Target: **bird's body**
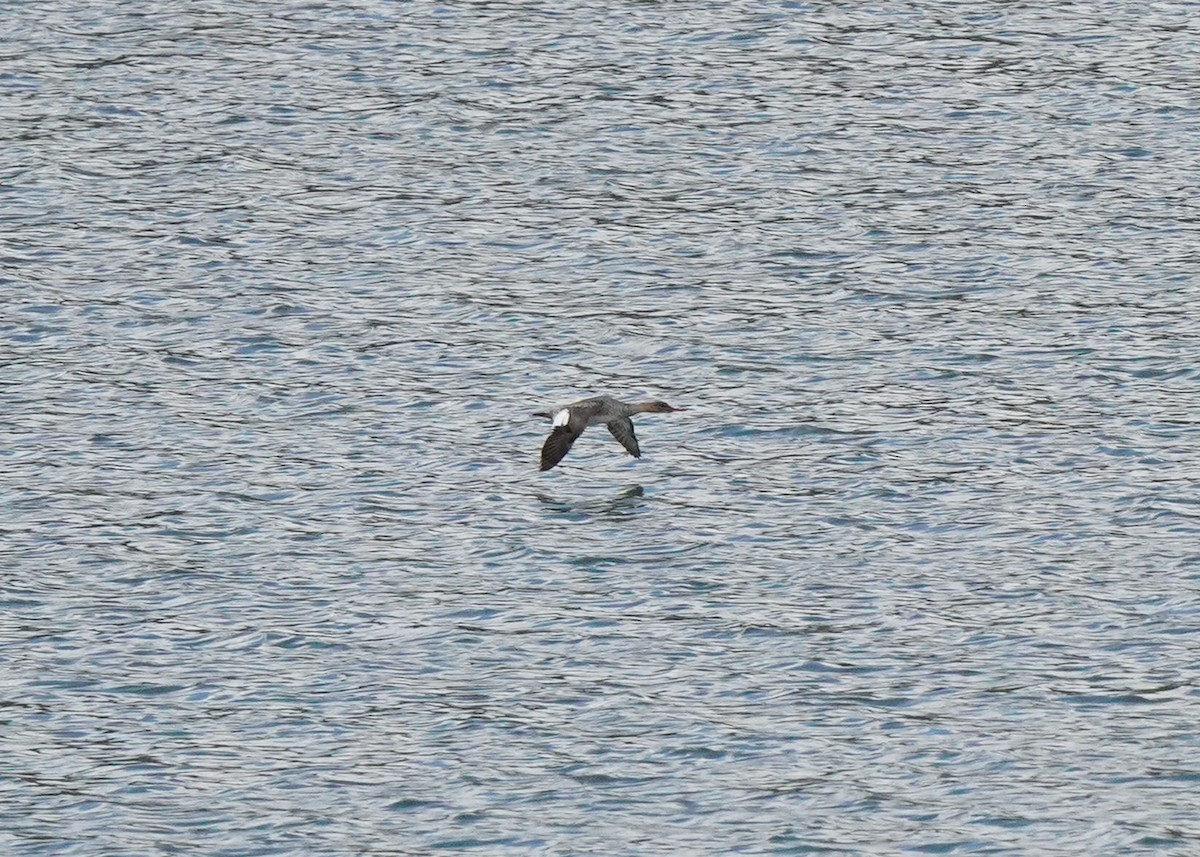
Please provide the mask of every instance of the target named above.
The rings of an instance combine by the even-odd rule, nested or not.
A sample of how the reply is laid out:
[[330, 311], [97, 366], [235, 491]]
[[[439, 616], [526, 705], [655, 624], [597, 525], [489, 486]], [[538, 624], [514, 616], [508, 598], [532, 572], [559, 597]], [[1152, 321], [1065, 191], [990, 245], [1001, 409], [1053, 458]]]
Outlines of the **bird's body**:
[[680, 410], [660, 401], [636, 403], [626, 403], [608, 396], [600, 396], [582, 400], [545, 412], [540, 412], [533, 415], [553, 419], [553, 428], [542, 448], [540, 469], [545, 472], [558, 464], [587, 427], [605, 424], [612, 434], [633, 457], [640, 458], [641, 452], [630, 417], [639, 413], [666, 413]]

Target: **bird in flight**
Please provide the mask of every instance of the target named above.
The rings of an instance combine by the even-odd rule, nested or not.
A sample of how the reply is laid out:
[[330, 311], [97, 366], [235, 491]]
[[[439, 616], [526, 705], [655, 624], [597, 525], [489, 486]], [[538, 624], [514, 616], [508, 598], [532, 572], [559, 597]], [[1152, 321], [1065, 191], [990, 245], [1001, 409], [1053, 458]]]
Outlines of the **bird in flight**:
[[613, 436], [634, 458], [641, 458], [641, 453], [630, 417], [637, 413], [667, 413], [685, 410], [673, 407], [662, 401], [626, 403], [608, 396], [599, 396], [578, 401], [549, 411], [537, 413], [533, 415], [553, 420], [553, 427], [542, 448], [540, 470], [547, 471], [557, 465], [565, 456], [587, 427], [602, 424], [606, 425]]

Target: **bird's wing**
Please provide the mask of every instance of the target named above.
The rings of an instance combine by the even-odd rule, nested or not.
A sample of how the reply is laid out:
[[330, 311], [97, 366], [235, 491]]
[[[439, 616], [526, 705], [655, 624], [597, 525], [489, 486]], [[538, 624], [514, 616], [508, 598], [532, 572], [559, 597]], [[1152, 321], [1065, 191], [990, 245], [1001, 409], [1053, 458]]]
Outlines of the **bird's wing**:
[[569, 451], [578, 437], [582, 434], [583, 427], [569, 424], [555, 426], [542, 447], [541, 456], [540, 471], [546, 471], [558, 464]]
[[607, 427], [615, 439], [635, 458], [641, 458], [640, 450], [632, 422], [628, 417], [607, 423]]

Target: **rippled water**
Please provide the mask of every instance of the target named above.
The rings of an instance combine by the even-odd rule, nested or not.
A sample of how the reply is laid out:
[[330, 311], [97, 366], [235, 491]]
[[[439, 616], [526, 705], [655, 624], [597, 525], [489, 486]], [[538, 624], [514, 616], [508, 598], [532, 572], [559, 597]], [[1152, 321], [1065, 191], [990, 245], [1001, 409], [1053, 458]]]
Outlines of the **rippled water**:
[[[875, 7], [733, 3], [84, 4], [29, 2], [7, 9], [0, 75], [0, 532], [0, 852], [7, 854], [422, 854], [446, 852], [626, 855], [765, 853], [1194, 854], [1200, 851], [1200, 597], [1199, 246], [1200, 50], [1193, 4], [924, 4]], [[686, 413], [639, 418], [640, 462], [593, 428], [554, 472], [536, 471], [546, 425], [528, 413], [597, 392], [668, 400]]]

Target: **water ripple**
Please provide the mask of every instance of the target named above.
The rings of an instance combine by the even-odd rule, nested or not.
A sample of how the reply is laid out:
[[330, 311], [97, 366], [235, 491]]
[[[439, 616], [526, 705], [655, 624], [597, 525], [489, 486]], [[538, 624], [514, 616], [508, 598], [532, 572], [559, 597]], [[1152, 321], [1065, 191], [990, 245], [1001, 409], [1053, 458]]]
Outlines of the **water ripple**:
[[[1200, 631], [1196, 287], [1197, 54], [1188, 4], [1052, 8], [938, 3], [899, 8], [711, 3], [553, 6], [504, 3], [126, 9], [33, 1], [8, 12], [0, 157], [0, 386], [4, 556], [0, 643], [7, 749], [0, 763], [0, 849], [6, 853], [409, 854], [464, 851], [563, 854], [895, 853], [1184, 854], [1197, 849], [1196, 635]], [[554, 472], [535, 470], [544, 428], [529, 412], [594, 392], [668, 399], [687, 413], [639, 419], [640, 462], [592, 429]]]

